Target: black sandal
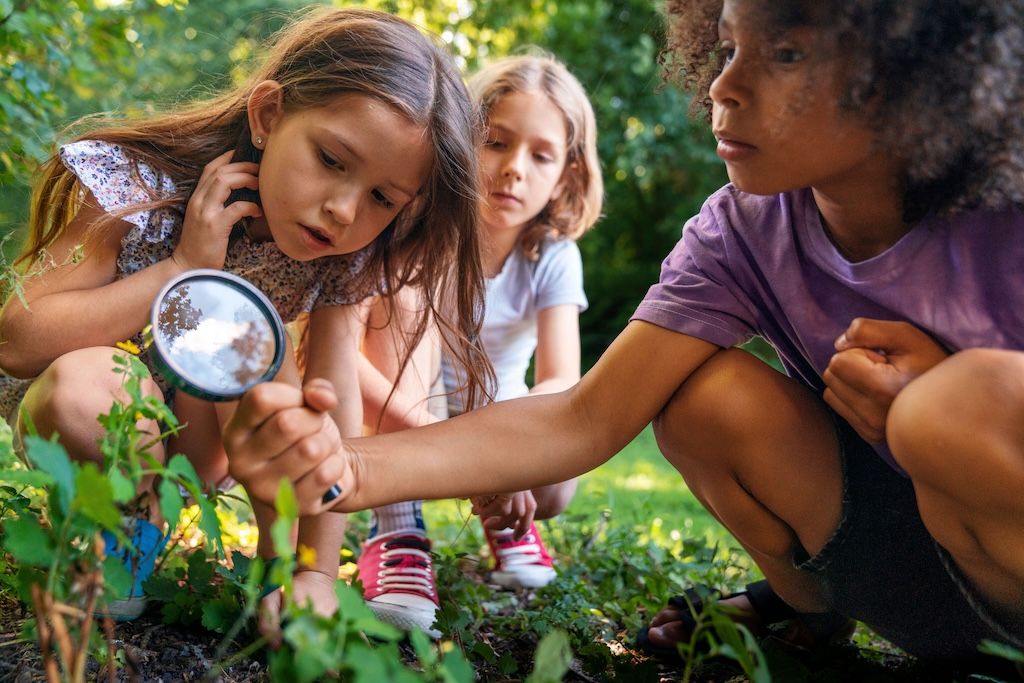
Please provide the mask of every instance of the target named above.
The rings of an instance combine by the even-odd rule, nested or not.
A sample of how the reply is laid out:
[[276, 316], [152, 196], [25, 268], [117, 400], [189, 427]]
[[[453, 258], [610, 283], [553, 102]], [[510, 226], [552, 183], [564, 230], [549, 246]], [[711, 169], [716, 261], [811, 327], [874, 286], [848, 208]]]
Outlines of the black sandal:
[[[834, 611], [819, 613], [801, 613], [796, 611], [776, 594], [765, 579], [747, 585], [745, 590], [726, 595], [706, 587], [695, 587], [686, 590], [683, 595], [671, 597], [666, 604], [680, 611], [681, 624], [691, 633], [698, 627], [694, 614], [699, 615], [704, 611], [706, 597], [712, 597], [718, 602], [741, 596], [746, 596], [758, 621], [765, 627], [791, 620], [799, 622], [811, 636], [811, 648], [829, 645], [847, 638], [853, 631], [854, 621]], [[637, 633], [637, 645], [642, 652], [656, 658], [670, 662], [681, 662], [678, 648], [655, 645], [649, 640], [649, 627], [645, 627]], [[795, 644], [798, 649], [808, 649]]]

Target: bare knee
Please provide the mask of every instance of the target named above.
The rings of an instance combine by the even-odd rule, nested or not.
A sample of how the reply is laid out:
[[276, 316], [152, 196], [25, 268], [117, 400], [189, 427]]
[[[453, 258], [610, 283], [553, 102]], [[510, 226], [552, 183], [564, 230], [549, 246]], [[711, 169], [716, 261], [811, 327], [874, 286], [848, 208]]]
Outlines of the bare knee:
[[536, 488], [532, 490], [537, 507], [535, 514], [535, 519], [548, 519], [558, 516], [567, 508], [575, 493], [577, 485], [576, 479], [557, 484]]
[[[34, 425], [41, 435], [48, 438], [55, 433], [60, 434], [60, 440], [72, 456], [78, 458], [97, 459], [99, 455], [95, 442], [103, 432], [97, 418], [110, 410], [115, 400], [125, 400], [121, 376], [114, 373], [113, 355], [122, 352], [106, 347], [92, 347], [67, 353], [52, 362], [31, 386], [24, 400], [24, 405]], [[142, 383], [143, 394], [161, 397], [159, 387], [148, 377]]]
[[742, 418], [738, 414], [751, 407], [745, 399], [746, 376], [759, 362], [747, 353], [735, 350], [723, 350], [712, 357], [680, 387], [653, 422], [654, 432], [658, 444], [665, 455], [684, 453], [693, 456], [699, 455], [698, 450], [693, 447], [697, 441], [704, 441], [700, 435], [709, 431], [728, 432], [741, 428]]
[[1019, 492], [1024, 489], [1024, 408], [1024, 353], [978, 349], [957, 353], [911, 383], [897, 397], [888, 413], [887, 434], [894, 457], [914, 482], [922, 520], [936, 541], [952, 554], [963, 569], [987, 567], [990, 575], [979, 582], [994, 586], [993, 595], [1013, 595], [1012, 589], [998, 587], [1000, 582], [1017, 587], [1016, 599], [1020, 600], [1020, 577], [1024, 575], [1024, 536], [1017, 521], [1024, 516], [1024, 505]]
[[[772, 435], [794, 430], [810, 421], [809, 411], [825, 417], [820, 403], [805, 389], [745, 351], [731, 348], [717, 353], [695, 372], [678, 390], [654, 421], [654, 432], [660, 449], [677, 468], [707, 465], [719, 468], [729, 461], [731, 453], [739, 453], [746, 446], [772, 439]], [[820, 425], [829, 422], [825, 419], [813, 421]]]
[[886, 427], [887, 439], [896, 460], [912, 477], [932, 482], [961, 480], [969, 461], [973, 471], [990, 458], [1010, 464], [1010, 470], [1024, 471], [1024, 456], [1020, 444], [1024, 443], [1024, 421], [1019, 418], [1024, 412], [1024, 353], [972, 348], [959, 352], [909, 384], [898, 394], [890, 409]]

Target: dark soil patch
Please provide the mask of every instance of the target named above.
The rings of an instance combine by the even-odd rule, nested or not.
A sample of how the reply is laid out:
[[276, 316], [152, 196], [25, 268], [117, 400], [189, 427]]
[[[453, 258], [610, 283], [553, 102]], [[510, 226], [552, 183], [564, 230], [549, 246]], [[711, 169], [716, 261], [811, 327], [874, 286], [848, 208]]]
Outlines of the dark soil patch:
[[[859, 647], [852, 645], [837, 647], [827, 652], [814, 655], [795, 653], [771, 638], [761, 642], [777, 683], [987, 683], [1019, 680], [1011, 669], [994, 662], [995, 668], [959, 668], [948, 665], [925, 665], [897, 651], [883, 641], [870, 641], [862, 634]], [[115, 677], [117, 681], [161, 682], [209, 680], [221, 636], [198, 627], [187, 629], [161, 624], [158, 610], [151, 610], [137, 620], [116, 625], [114, 644], [122, 659]], [[0, 596], [0, 682], [27, 683], [46, 680], [36, 643], [16, 641], [26, 616], [18, 602]], [[625, 643], [612, 671], [598, 675], [587, 672], [576, 662], [564, 680], [591, 683], [608, 680], [624, 682], [657, 682], [680, 681], [683, 675], [683, 669], [642, 658]], [[693, 683], [749, 683], [734, 663], [725, 659], [702, 663], [693, 674]], [[258, 656], [239, 660], [226, 668], [214, 679], [228, 683], [270, 680], [265, 664]], [[513, 653], [517, 660], [528, 662], [533, 658], [533, 639], [504, 640], [502, 649]], [[513, 681], [489, 669], [486, 665], [476, 672], [480, 681]], [[107, 672], [93, 662], [87, 674], [87, 680], [107, 680]], [[500, 638], [495, 634], [489, 634], [494, 642]]]

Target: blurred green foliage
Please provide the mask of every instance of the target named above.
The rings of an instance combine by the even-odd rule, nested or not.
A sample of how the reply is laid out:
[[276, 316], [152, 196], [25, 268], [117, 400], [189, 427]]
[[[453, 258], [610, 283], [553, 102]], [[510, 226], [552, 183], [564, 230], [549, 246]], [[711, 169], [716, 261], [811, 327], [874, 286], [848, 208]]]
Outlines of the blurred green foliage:
[[[671, 86], [664, 86], [657, 56], [664, 39], [657, 0], [367, 0], [361, 4], [396, 13], [442, 36], [461, 66], [470, 72], [486, 60], [537, 45], [563, 59], [588, 90], [598, 118], [600, 154], [606, 181], [605, 218], [581, 241], [590, 309], [582, 318], [585, 365], [589, 366], [624, 325], [649, 285], [657, 280], [660, 262], [678, 238], [683, 223], [726, 178], [716, 158], [707, 124], [687, 118], [688, 97]], [[259, 42], [279, 27], [290, 12], [309, 4], [301, 0], [69, 0], [0, 0], [0, 232], [17, 235], [3, 246], [9, 257], [18, 244], [26, 217], [31, 168], [55, 147], [62, 126], [80, 116], [97, 111], [140, 112], [199, 96], [239, 78], [257, 55]]]

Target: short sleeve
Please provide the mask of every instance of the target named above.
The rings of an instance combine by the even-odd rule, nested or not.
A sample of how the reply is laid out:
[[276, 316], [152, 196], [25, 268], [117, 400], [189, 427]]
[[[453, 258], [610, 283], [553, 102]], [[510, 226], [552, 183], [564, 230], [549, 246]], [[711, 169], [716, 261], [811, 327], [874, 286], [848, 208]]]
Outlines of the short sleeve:
[[320, 292], [313, 304], [313, 310], [327, 306], [348, 305], [357, 303], [380, 292], [381, 286], [367, 285], [362, 273], [369, 263], [373, 248], [372, 245], [350, 254], [332, 258], [321, 276]]
[[755, 323], [735, 278], [733, 268], [729, 261], [723, 223], [715, 209], [715, 201], [724, 195], [718, 194], [707, 201], [699, 214], [687, 222], [681, 239], [663, 262], [659, 282], [651, 287], [631, 319], [645, 321], [678, 332], [696, 337], [725, 348], [747, 341], [755, 334]]
[[535, 282], [536, 292], [535, 299], [537, 311], [559, 305], [576, 304], [582, 312], [586, 310], [588, 303], [584, 290], [582, 260], [578, 245], [572, 240], [549, 241], [543, 245], [536, 271]]
[[[158, 198], [174, 194], [175, 187], [170, 178], [156, 171], [143, 162], [133, 164], [129, 156], [121, 145], [94, 140], [82, 140], [60, 147], [59, 154], [62, 162], [78, 179], [84, 188], [91, 192], [105, 211], [114, 212], [152, 201], [154, 192]], [[144, 210], [124, 216], [124, 220], [135, 225], [138, 230], [145, 232], [146, 241], [159, 242], [168, 239], [175, 222], [165, 220], [151, 221], [151, 210]]]

